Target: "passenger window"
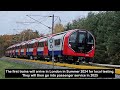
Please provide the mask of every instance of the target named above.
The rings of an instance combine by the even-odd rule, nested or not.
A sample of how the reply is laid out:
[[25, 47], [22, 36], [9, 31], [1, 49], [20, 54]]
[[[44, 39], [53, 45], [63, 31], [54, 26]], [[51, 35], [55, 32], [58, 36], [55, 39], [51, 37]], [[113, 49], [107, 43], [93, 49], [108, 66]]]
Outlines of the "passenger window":
[[29, 48], [33, 48], [33, 44], [29, 44]]
[[44, 47], [44, 42], [39, 42], [39, 47]]
[[60, 45], [60, 39], [56, 39], [55, 42], [55, 46], [58, 45]]

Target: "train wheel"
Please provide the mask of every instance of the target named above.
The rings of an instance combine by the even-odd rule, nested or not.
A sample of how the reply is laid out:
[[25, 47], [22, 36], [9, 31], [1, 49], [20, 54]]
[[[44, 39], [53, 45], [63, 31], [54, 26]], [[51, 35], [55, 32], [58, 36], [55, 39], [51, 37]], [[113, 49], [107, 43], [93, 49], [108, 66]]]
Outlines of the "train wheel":
[[68, 63], [71, 64], [73, 63], [73, 60], [67, 60]]
[[63, 60], [61, 59], [58, 60], [60, 61], [58, 62], [63, 63]]
[[59, 59], [57, 55], [55, 58], [54, 56], [54, 61], [55, 63], [59, 62]]
[[47, 61], [48, 62], [51, 60], [48, 58]]
[[63, 58], [61, 57], [59, 57], [59, 62], [62, 63], [63, 63]]
[[91, 58], [85, 58], [85, 62], [87, 63], [91, 62]]
[[79, 65], [79, 61], [78, 57], [73, 57], [73, 63], [77, 65]]
[[67, 57], [65, 56], [63, 56], [59, 58], [59, 62], [62, 63], [67, 62]]
[[74, 63], [75, 65], [79, 65], [80, 63], [79, 59], [78, 61], [77, 59]]

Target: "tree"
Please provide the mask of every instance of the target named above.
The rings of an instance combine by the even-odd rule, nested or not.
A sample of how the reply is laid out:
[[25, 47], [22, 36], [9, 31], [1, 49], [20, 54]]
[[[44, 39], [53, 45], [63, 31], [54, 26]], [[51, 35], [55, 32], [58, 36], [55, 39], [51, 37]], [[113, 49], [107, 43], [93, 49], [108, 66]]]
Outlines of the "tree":
[[60, 24], [56, 24], [54, 29], [53, 33], [57, 33], [65, 31], [64, 30], [64, 29], [63, 25], [59, 23]]
[[26, 41], [31, 39], [38, 38], [40, 36], [38, 31], [36, 29], [35, 33], [33, 30], [29, 29], [25, 30], [23, 30], [20, 34], [20, 41]]

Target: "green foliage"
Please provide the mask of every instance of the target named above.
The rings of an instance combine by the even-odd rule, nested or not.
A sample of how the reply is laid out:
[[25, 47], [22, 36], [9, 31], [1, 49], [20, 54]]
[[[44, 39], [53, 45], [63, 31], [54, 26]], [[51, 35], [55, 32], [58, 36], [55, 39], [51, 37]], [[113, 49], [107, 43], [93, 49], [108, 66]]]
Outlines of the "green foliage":
[[0, 60], [0, 79], [5, 79], [5, 69], [9, 69], [7, 68], [12, 69], [32, 69], [35, 68], [28, 65], [16, 63], [10, 62], [11, 61]]
[[65, 31], [64, 30], [64, 28], [62, 24], [58, 23], [57, 23], [54, 28], [54, 29], [53, 33], [57, 33]]

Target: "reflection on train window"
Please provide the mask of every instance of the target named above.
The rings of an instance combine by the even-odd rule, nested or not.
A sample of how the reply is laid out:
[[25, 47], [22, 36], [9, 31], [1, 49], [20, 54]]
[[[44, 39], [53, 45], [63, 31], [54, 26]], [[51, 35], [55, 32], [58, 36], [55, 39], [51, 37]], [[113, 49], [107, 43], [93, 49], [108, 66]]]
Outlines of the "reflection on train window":
[[60, 39], [56, 39], [55, 42], [55, 46], [58, 45], [60, 45]]
[[72, 34], [71, 35], [69, 39], [69, 42], [75, 43], [77, 34], [77, 32], [75, 32]]
[[94, 42], [92, 35], [90, 34], [88, 34], [88, 44], [94, 44], [94, 43], [93, 40]]
[[79, 43], [84, 43], [85, 41], [85, 33], [81, 33], [80, 31], [79, 38]]

